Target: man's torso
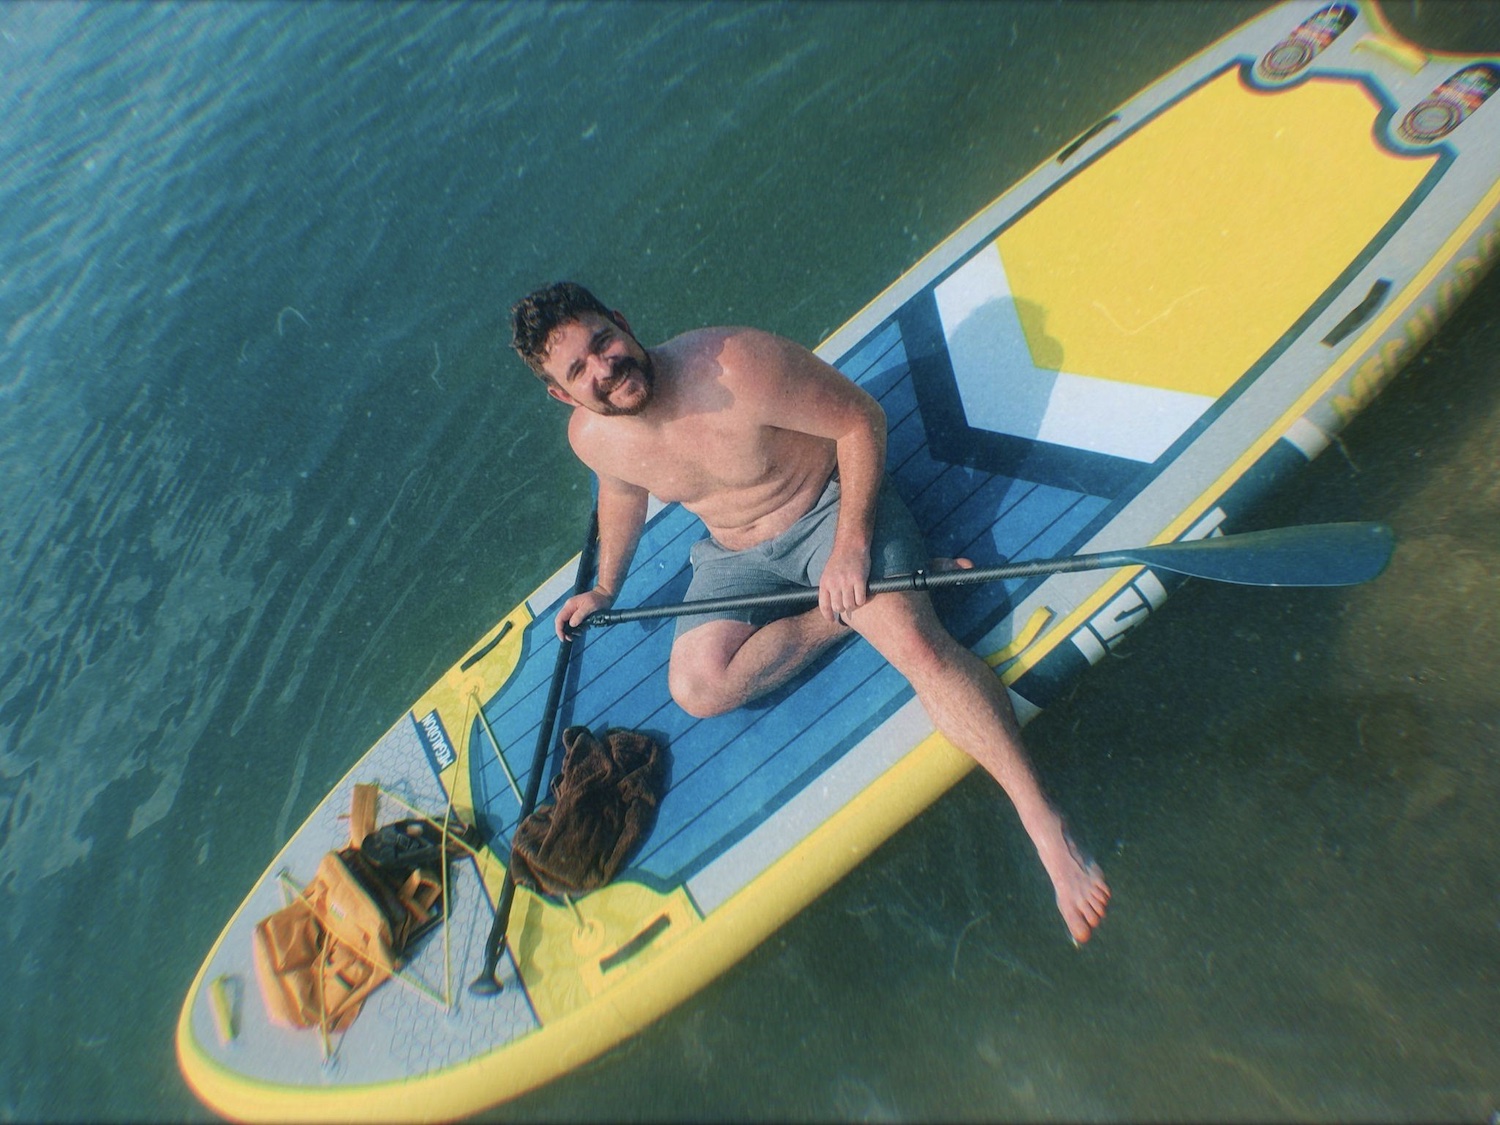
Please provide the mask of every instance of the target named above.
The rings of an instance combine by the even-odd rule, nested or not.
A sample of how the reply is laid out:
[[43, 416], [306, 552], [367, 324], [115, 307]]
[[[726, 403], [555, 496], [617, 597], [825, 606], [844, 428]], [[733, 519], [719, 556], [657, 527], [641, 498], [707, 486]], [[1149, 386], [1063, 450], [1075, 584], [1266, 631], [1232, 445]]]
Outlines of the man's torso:
[[755, 384], [742, 372], [726, 372], [719, 360], [725, 335], [733, 330], [711, 329], [678, 336], [652, 353], [658, 367], [656, 399], [643, 417], [622, 419], [575, 415], [570, 434], [576, 451], [595, 470], [644, 489], [664, 502], [678, 502], [700, 517], [715, 540], [728, 549], [740, 550], [779, 535], [812, 508], [836, 468], [836, 453], [833, 441], [774, 424], [775, 404], [755, 400]]

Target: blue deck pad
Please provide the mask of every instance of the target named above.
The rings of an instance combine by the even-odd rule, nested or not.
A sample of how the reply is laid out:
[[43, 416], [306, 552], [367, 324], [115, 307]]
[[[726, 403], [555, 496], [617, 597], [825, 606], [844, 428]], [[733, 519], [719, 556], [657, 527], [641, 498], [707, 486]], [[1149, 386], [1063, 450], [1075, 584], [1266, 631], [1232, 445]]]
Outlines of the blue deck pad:
[[[912, 688], [865, 641], [853, 636], [784, 688], [729, 715], [697, 721], [671, 701], [666, 680], [674, 623], [665, 619], [590, 630], [575, 647], [558, 729], [578, 723], [599, 732], [612, 725], [646, 730], [663, 740], [672, 755], [671, 783], [654, 830], [633, 863], [629, 877], [662, 889], [679, 885], [756, 828], [912, 697]], [[1108, 496], [1062, 487], [1055, 478], [1040, 482], [1001, 474], [962, 458], [934, 457], [899, 318], [892, 317], [850, 352], [838, 366], [880, 401], [888, 419], [888, 471], [923, 529], [933, 556], [967, 556], [979, 565], [1069, 552], [1112, 504]], [[524, 633], [522, 665], [484, 710], [524, 791], [557, 649], [552, 622], [564, 596], [541, 611]], [[621, 607], [681, 602], [690, 577], [689, 547], [706, 533], [697, 518], [676, 505], [663, 508], [647, 525], [619, 600]], [[971, 643], [994, 626], [1038, 579], [971, 587], [937, 595], [937, 608], [957, 636]], [[508, 840], [520, 810], [476, 718], [469, 766], [476, 805], [488, 832]], [[562, 753], [556, 737], [545, 770], [554, 777]]]

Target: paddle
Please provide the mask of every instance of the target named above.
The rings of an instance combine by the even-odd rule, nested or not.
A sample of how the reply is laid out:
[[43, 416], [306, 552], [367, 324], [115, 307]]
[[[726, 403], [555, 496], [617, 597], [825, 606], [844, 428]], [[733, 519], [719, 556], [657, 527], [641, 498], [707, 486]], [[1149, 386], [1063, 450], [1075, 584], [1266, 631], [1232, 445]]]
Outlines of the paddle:
[[[534, 810], [540, 790], [543, 769], [551, 743], [574, 637], [570, 634], [560, 642], [532, 761], [526, 794], [522, 802], [518, 824]], [[492, 927], [485, 944], [485, 960], [480, 974], [468, 987], [475, 996], [493, 996], [501, 993], [502, 987], [496, 975], [514, 901], [515, 885], [507, 867]], [[584, 592], [592, 581], [597, 545], [598, 515], [596, 507], [590, 518], [585, 545], [580, 556], [573, 589], [575, 595]]]
[[[1305, 525], [1106, 552], [934, 573], [924, 572], [870, 581], [869, 593], [941, 589], [1018, 578], [1137, 565], [1216, 581], [1259, 586], [1339, 586], [1359, 584], [1375, 578], [1385, 569], [1394, 548], [1394, 533], [1387, 524], [1372, 522]], [[701, 600], [621, 610], [598, 611], [581, 622], [581, 627], [756, 607], [810, 607], [818, 602], [818, 590], [810, 588], [782, 592]]]

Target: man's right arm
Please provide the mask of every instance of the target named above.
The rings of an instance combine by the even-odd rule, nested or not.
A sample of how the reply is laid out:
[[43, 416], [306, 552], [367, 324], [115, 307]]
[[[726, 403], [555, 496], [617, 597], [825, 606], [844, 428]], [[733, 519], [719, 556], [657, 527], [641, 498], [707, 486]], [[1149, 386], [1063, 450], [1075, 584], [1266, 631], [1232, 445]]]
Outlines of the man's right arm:
[[598, 504], [599, 542], [596, 584], [592, 589], [569, 599], [557, 615], [555, 628], [560, 639], [592, 613], [612, 606], [630, 566], [645, 520], [649, 495], [646, 490], [603, 474], [597, 474], [599, 485]]

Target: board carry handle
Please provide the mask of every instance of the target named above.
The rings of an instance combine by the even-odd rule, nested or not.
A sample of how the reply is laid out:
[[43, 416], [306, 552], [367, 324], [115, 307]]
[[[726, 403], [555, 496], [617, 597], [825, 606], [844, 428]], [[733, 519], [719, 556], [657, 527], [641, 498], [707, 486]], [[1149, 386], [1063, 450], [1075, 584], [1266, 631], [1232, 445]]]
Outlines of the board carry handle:
[[1392, 287], [1392, 283], [1389, 279], [1381, 278], [1375, 281], [1365, 298], [1338, 322], [1321, 341], [1324, 345], [1330, 347], [1335, 346], [1350, 335], [1376, 312], [1385, 299]]
[[[541, 789], [542, 773], [552, 740], [573, 643], [576, 632], [567, 632], [560, 641], [534, 753], [526, 792], [517, 822], [518, 826], [534, 809]], [[505, 872], [492, 926], [484, 947], [485, 957], [480, 974], [468, 987], [474, 996], [492, 997], [503, 991], [497, 973], [517, 889], [510, 873], [509, 857], [505, 856]], [[598, 511], [596, 503], [589, 520], [587, 536], [580, 555], [573, 588], [574, 596], [585, 592], [592, 583], [598, 543]]]
[[1064, 164], [1090, 141], [1120, 121], [1119, 114], [1110, 114], [1090, 127], [1078, 136], [1058, 153], [1055, 159], [1059, 165]]
[[[1348, 522], [1296, 526], [1198, 539], [1108, 552], [930, 573], [925, 572], [873, 580], [866, 587], [871, 594], [940, 589], [1037, 576], [1139, 565], [1208, 580], [1255, 586], [1331, 587], [1367, 583], [1385, 570], [1394, 549], [1395, 537], [1389, 525], [1378, 522]], [[620, 624], [633, 621], [762, 607], [810, 607], [818, 602], [817, 588], [594, 612], [579, 627]]]

